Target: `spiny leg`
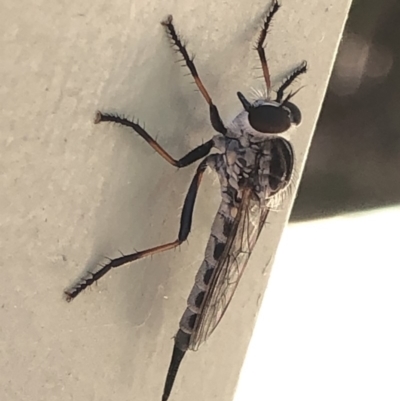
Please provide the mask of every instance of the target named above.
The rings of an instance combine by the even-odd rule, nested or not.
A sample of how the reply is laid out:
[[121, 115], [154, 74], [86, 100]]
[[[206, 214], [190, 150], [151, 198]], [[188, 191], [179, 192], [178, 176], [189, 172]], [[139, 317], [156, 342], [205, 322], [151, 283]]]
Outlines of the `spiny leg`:
[[190, 57], [187, 51], [185, 46], [182, 42], [174, 27], [173, 22], [173, 18], [170, 14], [161, 24], [165, 27], [168, 34], [173, 44], [182, 55], [185, 62], [191, 73], [198, 88], [203, 96], [207, 102], [209, 106], [210, 117], [211, 123], [214, 129], [218, 132], [225, 134], [227, 130], [222, 121], [219, 114], [217, 107], [213, 103], [211, 98], [203, 84], [199, 76], [193, 61], [193, 57]]
[[80, 292], [97, 281], [107, 273], [113, 268], [121, 266], [139, 259], [159, 253], [176, 247], [181, 243], [177, 240], [172, 242], [148, 249], [114, 259], [112, 259], [98, 271], [94, 273], [88, 273], [88, 275], [83, 277], [74, 285], [70, 288], [64, 291], [65, 295], [68, 302], [75, 298]]
[[264, 44], [269, 27], [273, 17], [280, 7], [280, 5], [277, 0], [274, 0], [268, 12], [265, 17], [261, 31], [255, 47], [258, 53], [261, 63], [264, 77], [267, 89], [267, 94], [269, 94], [271, 90], [271, 82], [269, 70], [264, 48]]
[[277, 102], [281, 103], [283, 98], [284, 92], [295, 80], [298, 76], [302, 74], [307, 72], [307, 62], [303, 61], [299, 66], [295, 68], [291, 74], [286, 78], [277, 91], [277, 95], [276, 100]]
[[199, 146], [178, 160], [176, 160], [170, 156], [170, 154], [161, 147], [156, 140], [153, 139], [139, 124], [122, 117], [115, 114], [108, 114], [97, 111], [95, 118], [95, 124], [102, 122], [112, 122], [132, 128], [137, 133], [163, 158], [172, 165], [179, 168], [187, 166], [208, 155], [214, 145], [213, 140], [210, 140]]
[[64, 291], [67, 301], [70, 301], [78, 295], [83, 290], [97, 281], [112, 269], [155, 254], [175, 248], [185, 241], [190, 233], [192, 221], [192, 216], [198, 188], [204, 173], [207, 167], [211, 167], [214, 168], [214, 156], [212, 155], [204, 160], [198, 167], [195, 175], [192, 181], [186, 196], [181, 216], [178, 238], [174, 241], [131, 254], [122, 256], [116, 259], [112, 259], [98, 271], [94, 273], [90, 273], [81, 279], [74, 285], [70, 288]]

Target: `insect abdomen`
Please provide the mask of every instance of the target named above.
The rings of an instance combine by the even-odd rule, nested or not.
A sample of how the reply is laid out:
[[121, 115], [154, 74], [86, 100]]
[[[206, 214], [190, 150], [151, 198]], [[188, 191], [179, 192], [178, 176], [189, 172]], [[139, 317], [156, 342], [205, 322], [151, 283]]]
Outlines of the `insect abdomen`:
[[188, 348], [191, 336], [195, 327], [197, 318], [202, 309], [203, 302], [206, 297], [212, 275], [224, 250], [229, 232], [232, 225], [233, 218], [231, 215], [232, 206], [231, 208], [227, 202], [222, 202], [213, 223], [211, 235], [206, 246], [205, 257], [195, 277], [195, 283], [187, 300], [187, 307], [180, 321], [179, 330], [175, 339], [176, 344], [180, 349], [185, 350]]

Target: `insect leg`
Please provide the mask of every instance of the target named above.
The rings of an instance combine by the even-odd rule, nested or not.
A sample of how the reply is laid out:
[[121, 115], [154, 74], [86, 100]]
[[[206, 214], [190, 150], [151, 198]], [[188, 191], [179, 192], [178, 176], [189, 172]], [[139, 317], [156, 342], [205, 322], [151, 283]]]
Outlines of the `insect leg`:
[[203, 160], [203, 161], [198, 167], [195, 175], [192, 181], [186, 196], [181, 216], [178, 238], [174, 241], [161, 245], [131, 254], [122, 256], [118, 258], [112, 259], [98, 271], [94, 273], [89, 273], [70, 288], [64, 291], [67, 301], [70, 301], [78, 295], [83, 290], [97, 281], [112, 269], [152, 255], [176, 248], [187, 239], [191, 229], [193, 211], [197, 193], [203, 174], [207, 167], [214, 167], [214, 156], [212, 155]]
[[297, 67], [293, 71], [284, 81], [281, 85], [277, 91], [277, 94], [276, 101], [280, 103], [281, 102], [283, 98], [284, 92], [294, 81], [298, 76], [304, 73], [306, 73], [307, 69], [307, 62], [304, 61]]
[[98, 111], [95, 117], [95, 123], [106, 122], [112, 122], [132, 128], [137, 133], [163, 158], [172, 165], [179, 168], [187, 166], [206, 156], [211, 150], [214, 144], [213, 140], [210, 140], [199, 146], [194, 149], [180, 159], [178, 160], [171, 157], [169, 153], [162, 148], [139, 124], [117, 115], [102, 113]]
[[271, 89], [271, 82], [269, 70], [268, 65], [265, 54], [264, 44], [269, 27], [271, 22], [274, 15], [278, 10], [280, 6], [277, 0], [274, 0], [268, 12], [265, 17], [261, 31], [258, 39], [256, 43], [255, 49], [257, 50], [261, 63], [264, 77], [267, 89], [267, 94], [269, 94]]
[[211, 123], [214, 129], [218, 132], [225, 134], [227, 130], [222, 121], [219, 114], [217, 107], [213, 103], [211, 98], [203, 84], [199, 76], [193, 61], [193, 57], [190, 57], [188, 53], [184, 44], [182, 44], [181, 40], [175, 29], [173, 22], [173, 18], [171, 14], [161, 23], [166, 29], [167, 33], [171, 39], [172, 43], [178, 50], [182, 55], [185, 62], [191, 73], [198, 88], [203, 96], [207, 102], [209, 106], [210, 117]]

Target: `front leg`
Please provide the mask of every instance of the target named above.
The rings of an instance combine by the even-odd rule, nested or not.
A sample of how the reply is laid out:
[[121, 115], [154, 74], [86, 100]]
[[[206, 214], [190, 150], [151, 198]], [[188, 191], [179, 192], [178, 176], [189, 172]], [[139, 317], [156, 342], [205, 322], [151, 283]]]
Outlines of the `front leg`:
[[189, 69], [192, 76], [199, 90], [207, 102], [209, 106], [210, 117], [211, 123], [214, 129], [218, 132], [225, 134], [227, 130], [222, 121], [219, 114], [218, 110], [216, 106], [213, 102], [208, 92], [204, 86], [198, 74], [197, 70], [193, 61], [193, 57], [190, 57], [187, 51], [185, 46], [182, 42], [174, 27], [173, 23], [173, 19], [172, 15], [169, 15], [166, 20], [161, 23], [165, 28], [173, 44], [183, 57], [185, 63]]
[[267, 90], [267, 94], [269, 95], [271, 90], [271, 81], [270, 76], [269, 69], [265, 53], [264, 44], [266, 39], [267, 33], [271, 23], [273, 17], [280, 7], [280, 5], [277, 0], [274, 0], [271, 6], [264, 19], [262, 28], [258, 39], [256, 43], [255, 49], [257, 50], [261, 63], [262, 69]]
[[300, 65], [295, 68], [292, 72], [283, 82], [280, 86], [277, 91], [277, 94], [276, 101], [280, 103], [282, 102], [284, 94], [284, 91], [295, 81], [298, 76], [307, 72], [307, 62], [303, 61]]

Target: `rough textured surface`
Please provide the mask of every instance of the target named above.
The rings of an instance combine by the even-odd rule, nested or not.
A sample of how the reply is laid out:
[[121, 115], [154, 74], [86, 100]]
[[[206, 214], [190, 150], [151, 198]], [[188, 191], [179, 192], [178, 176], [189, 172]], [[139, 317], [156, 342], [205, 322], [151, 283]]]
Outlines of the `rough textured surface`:
[[[140, 118], [150, 132], [176, 157], [212, 136], [206, 104], [178, 66], [159, 21], [172, 12], [177, 26], [190, 42], [189, 50], [195, 52], [197, 67], [225, 122], [235, 116], [241, 107], [236, 97], [237, 89], [249, 95], [251, 86], [262, 87], [258, 61], [252, 48], [261, 16], [268, 4], [259, 0], [239, 5], [236, 1], [218, 2], [168, 1], [164, 2], [120, 0], [87, 4], [80, 1], [54, 2], [6, 0], [2, 6], [1, 21], [0, 71], [2, 76], [0, 129], [1, 133], [0, 264], [2, 269], [0, 323], [0, 386], [4, 400], [156, 400], [160, 397], [176, 329], [202, 255], [219, 197], [219, 189], [206, 177], [196, 209], [192, 235], [180, 251], [158, 256], [108, 275], [91, 291], [87, 291], [69, 305], [62, 300], [62, 290], [86, 268], [93, 266], [107, 256], [155, 245], [176, 237], [180, 204], [195, 168], [176, 172], [130, 131], [107, 125], [93, 126], [94, 110], [115, 111]], [[311, 69], [302, 81], [306, 86], [295, 98], [302, 111], [305, 120], [293, 140], [298, 159], [297, 172], [299, 176], [318, 114], [347, 11], [349, 0], [308, 2], [287, 0], [277, 16], [270, 35], [267, 53], [274, 79], [279, 80], [304, 58], [308, 60]], [[266, 263], [272, 256], [288, 214], [282, 210], [266, 229], [227, 315], [209, 342], [197, 353], [186, 356], [171, 400], [231, 400], [261, 297], [267, 282]]]

